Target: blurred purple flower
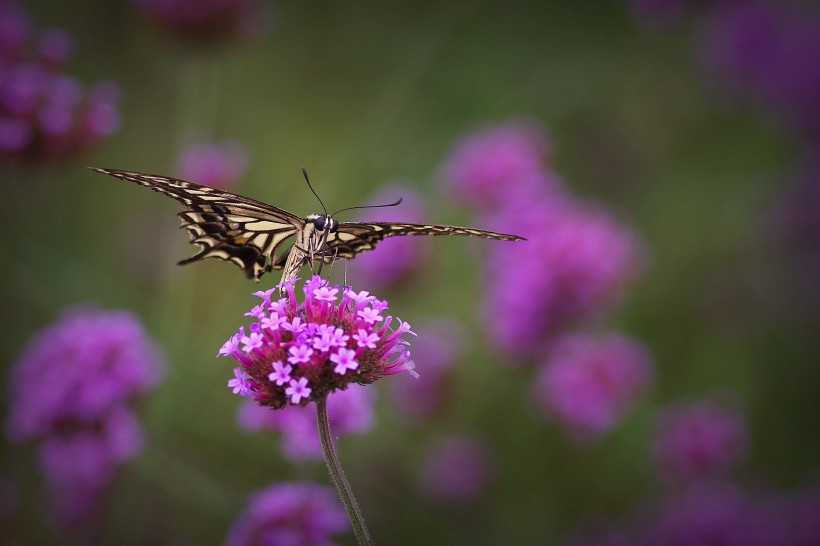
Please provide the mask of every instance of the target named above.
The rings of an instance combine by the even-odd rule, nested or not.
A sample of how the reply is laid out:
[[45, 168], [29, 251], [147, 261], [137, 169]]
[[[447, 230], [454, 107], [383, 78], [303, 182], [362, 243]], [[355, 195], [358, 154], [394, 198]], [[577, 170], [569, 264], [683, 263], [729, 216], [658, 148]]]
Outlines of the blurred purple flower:
[[445, 385], [448, 373], [463, 356], [465, 341], [465, 333], [459, 323], [446, 318], [440, 318], [427, 321], [418, 330], [418, 339], [414, 342], [413, 355], [414, 361], [422, 362], [425, 371], [423, 376], [417, 380], [410, 377], [399, 377], [389, 384], [389, 402], [399, 410], [400, 415], [415, 421], [429, 420], [446, 400]]
[[820, 135], [820, 65], [817, 61], [820, 56], [820, 9], [811, 2], [772, 2], [750, 0], [743, 2], [720, 2], [712, 9], [706, 21], [702, 49], [706, 70], [726, 92], [744, 99], [754, 101], [773, 112], [799, 131], [816, 136]]
[[556, 419], [578, 439], [590, 441], [597, 439], [613, 428], [633, 406], [637, 397], [645, 391], [652, 377], [651, 360], [645, 348], [636, 341], [618, 334], [595, 335], [585, 334], [569, 334], [557, 339], [539, 371], [534, 383], [536, 399], [540, 408], [546, 416]]
[[421, 490], [431, 499], [447, 501], [456, 504], [465, 504], [474, 501], [487, 489], [494, 478], [495, 466], [493, 455], [486, 444], [479, 439], [469, 436], [452, 436], [438, 441], [430, 447], [423, 462], [419, 477]]
[[672, 546], [792, 546], [787, 518], [783, 503], [750, 496], [738, 486], [721, 483], [699, 483], [655, 506], [641, 544]]
[[209, 186], [224, 189], [232, 189], [245, 174], [247, 163], [247, 156], [241, 144], [234, 140], [227, 140], [222, 142], [204, 143], [199, 143], [188, 146], [181, 153], [178, 161], [177, 170], [181, 178]]
[[441, 177], [453, 199], [474, 211], [493, 211], [504, 205], [513, 195], [528, 197], [560, 189], [560, 184], [553, 179], [545, 176], [544, 163], [549, 153], [549, 140], [543, 128], [535, 122], [524, 120], [489, 127], [468, 135], [458, 142], [443, 162]]
[[136, 397], [145, 393], [160, 381], [163, 369], [163, 356], [148, 337], [136, 317], [125, 311], [102, 311], [86, 308], [75, 308], [65, 312], [57, 322], [45, 328], [30, 341], [10, 372], [9, 413], [5, 434], [12, 441], [40, 440], [40, 461], [60, 521], [69, 524], [87, 516], [98, 503], [118, 464], [134, 456], [141, 447], [141, 434], [138, 422], [127, 407]]
[[0, 155], [8, 159], [37, 161], [68, 157], [93, 148], [119, 128], [118, 93], [113, 82], [96, 83], [85, 97], [81, 85], [73, 78], [60, 71], [73, 54], [73, 37], [62, 29], [49, 29], [42, 32], [35, 52], [31, 40], [31, 26], [26, 15], [12, 2], [0, 6], [0, 37], [4, 31], [9, 34], [0, 39]]
[[[290, 460], [323, 459], [323, 454], [316, 423], [315, 405], [306, 407], [290, 406], [276, 412], [247, 400], [239, 408], [238, 419], [240, 426], [250, 431], [264, 430], [281, 433], [281, 446], [283, 455]], [[343, 391], [337, 391], [328, 396], [328, 416], [330, 427], [334, 437], [351, 434], [365, 434], [372, 429], [374, 420], [373, 407], [374, 400], [373, 391], [362, 386], [353, 384]]]
[[[383, 289], [401, 282], [424, 267], [430, 255], [430, 241], [423, 237], [395, 237], [380, 242], [377, 252], [364, 252], [348, 265], [351, 278], [355, 278], [357, 282], [378, 289]], [[427, 216], [423, 199], [420, 193], [411, 187], [397, 184], [385, 185], [369, 199], [367, 203], [378, 204], [393, 202], [400, 197], [404, 199], [399, 207], [367, 209], [365, 221], [404, 221], [421, 223], [425, 221]]]
[[335, 491], [328, 487], [309, 482], [299, 482], [289, 483], [279, 482], [252, 494], [246, 508], [233, 523], [224, 542], [224, 546], [332, 546], [331, 536], [349, 530], [349, 524], [345, 513], [337, 499]]
[[487, 221], [493, 229], [524, 234], [529, 240], [524, 244], [491, 246], [487, 264], [486, 278], [487, 290], [483, 313], [494, 334], [487, 339], [499, 349], [518, 357], [535, 356], [542, 348], [547, 338], [578, 322], [596, 317], [617, 303], [627, 287], [642, 271], [646, 258], [646, 251], [642, 240], [631, 230], [619, 222], [603, 207], [574, 201], [569, 196], [513, 202]]
[[667, 407], [659, 416], [656, 425], [656, 437], [653, 449], [655, 458], [663, 475], [674, 479], [683, 478], [687, 479], [718, 475], [726, 472], [743, 459], [747, 448], [747, 439], [745, 419], [738, 409], [726, 403], [722, 403], [715, 400], [704, 400], [689, 404], [678, 404]]
[[[416, 377], [415, 366], [406, 347], [409, 343], [401, 336], [413, 333], [408, 323], [399, 320], [396, 328], [392, 329], [393, 317], [381, 315], [389, 304], [364, 291], [357, 293], [348, 287], [343, 290], [337, 285], [331, 285], [317, 275], [303, 284], [304, 303], [298, 302], [294, 288], [296, 280], [286, 282], [268, 290], [254, 293], [263, 301], [245, 314], [258, 320], [252, 321], [246, 334], [244, 326], [223, 345], [218, 354], [231, 357], [239, 363], [228, 386], [241, 396], [251, 396], [260, 405], [279, 410], [289, 405], [304, 406], [338, 390], [343, 390], [353, 383], [369, 384], [383, 377], [406, 371]], [[286, 297], [272, 301], [271, 297], [280, 287], [286, 291]]]
[[269, 27], [269, 14], [258, 0], [132, 0], [134, 5], [148, 18], [171, 33], [183, 38], [199, 42], [217, 41], [237, 37], [255, 36], [264, 32]]

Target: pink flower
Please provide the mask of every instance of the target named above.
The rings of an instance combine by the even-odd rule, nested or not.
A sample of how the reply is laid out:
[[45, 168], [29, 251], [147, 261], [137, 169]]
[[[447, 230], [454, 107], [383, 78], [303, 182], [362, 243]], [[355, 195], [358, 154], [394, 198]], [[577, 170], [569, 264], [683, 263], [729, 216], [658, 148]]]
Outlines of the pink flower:
[[536, 399], [539, 407], [545, 415], [558, 421], [576, 437], [585, 440], [596, 440], [613, 428], [633, 406], [637, 398], [648, 386], [652, 373], [650, 358], [645, 348], [636, 341], [617, 334], [610, 334], [595, 336], [587, 334], [569, 334], [557, 339], [539, 371], [534, 384]]

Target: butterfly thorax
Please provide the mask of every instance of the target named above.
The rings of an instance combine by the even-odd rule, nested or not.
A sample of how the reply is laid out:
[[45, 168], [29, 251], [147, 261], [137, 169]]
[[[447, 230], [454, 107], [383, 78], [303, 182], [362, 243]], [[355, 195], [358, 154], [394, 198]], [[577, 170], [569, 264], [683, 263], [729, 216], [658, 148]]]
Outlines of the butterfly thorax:
[[326, 253], [328, 237], [337, 232], [339, 222], [327, 215], [311, 214], [305, 218], [304, 226], [296, 233], [296, 238], [292, 249], [284, 266], [282, 280], [283, 282], [298, 277], [299, 270], [308, 262], [324, 259]]

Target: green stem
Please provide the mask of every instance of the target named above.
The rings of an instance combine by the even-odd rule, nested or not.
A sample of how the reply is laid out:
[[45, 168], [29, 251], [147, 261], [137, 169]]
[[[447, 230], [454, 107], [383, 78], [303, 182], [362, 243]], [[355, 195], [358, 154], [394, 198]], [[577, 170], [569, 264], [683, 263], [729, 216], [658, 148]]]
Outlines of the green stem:
[[374, 544], [367, 529], [361, 509], [356, 501], [344, 471], [336, 454], [330, 431], [327, 412], [327, 396], [316, 401], [317, 423], [325, 459], [332, 481], [338, 492], [354, 531], [359, 546], [369, 546]]

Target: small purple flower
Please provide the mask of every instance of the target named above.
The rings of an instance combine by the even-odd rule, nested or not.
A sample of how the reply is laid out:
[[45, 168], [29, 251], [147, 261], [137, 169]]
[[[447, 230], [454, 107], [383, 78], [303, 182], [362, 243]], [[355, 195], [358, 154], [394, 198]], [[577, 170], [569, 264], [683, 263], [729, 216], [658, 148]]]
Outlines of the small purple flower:
[[376, 343], [379, 339], [378, 335], [360, 328], [352, 337], [357, 342], [357, 347], [364, 348], [376, 349]]
[[[287, 297], [277, 304], [277, 313], [288, 319], [280, 330], [270, 331], [254, 321], [248, 329], [261, 336], [262, 342], [260, 346], [244, 344], [249, 348], [246, 355], [233, 350], [230, 344], [220, 354], [228, 353], [238, 362], [249, 382], [251, 394], [260, 405], [280, 409], [289, 404], [303, 405], [336, 390], [345, 389], [350, 383], [369, 384], [384, 376], [406, 371], [417, 376], [402, 334], [411, 333], [409, 324], [399, 321], [398, 328], [392, 329], [393, 317], [379, 314], [388, 305], [364, 293], [356, 293], [346, 289], [340, 301], [320, 301], [316, 299], [316, 290], [326, 285], [326, 281], [315, 276], [303, 286], [304, 304], [297, 301], [293, 281], [286, 284]], [[273, 363], [286, 361], [294, 366], [287, 384], [278, 384], [270, 377]], [[373, 346], [359, 346], [353, 336], [370, 341]], [[336, 285], [328, 286], [330, 291], [341, 289]]]
[[349, 370], [354, 370], [358, 367], [358, 363], [355, 359], [356, 351], [340, 348], [336, 353], [330, 355], [330, 361], [337, 365], [334, 368], [334, 373], [341, 375], [343, 375]]
[[233, 393], [241, 396], [245, 396], [250, 392], [250, 387], [247, 379], [244, 373], [240, 367], [234, 368], [234, 378], [227, 381], [227, 386], [232, 389]]
[[332, 288], [325, 286], [321, 287], [313, 290], [313, 296], [317, 301], [332, 302], [336, 302], [339, 289], [337, 288]]
[[252, 494], [246, 507], [232, 525], [224, 542], [225, 546], [246, 546], [269, 545], [296, 546], [327, 546], [331, 544], [331, 536], [349, 530], [349, 523], [335, 493], [332, 488], [308, 482], [282, 483], [273, 484], [267, 488]]
[[[243, 428], [250, 431], [260, 431], [281, 432], [281, 451], [288, 460], [319, 460], [324, 457], [316, 425], [315, 405], [305, 407], [289, 406], [275, 413], [248, 400], [240, 406], [238, 420]], [[353, 384], [343, 391], [336, 391], [328, 396], [328, 418], [334, 437], [341, 437], [353, 434], [361, 435], [370, 431], [374, 423], [374, 390], [362, 386]]]
[[742, 459], [747, 449], [747, 438], [745, 421], [738, 409], [730, 405], [712, 400], [703, 400], [689, 404], [680, 404], [669, 406], [659, 415], [656, 427], [656, 438], [653, 448], [655, 458], [662, 472], [670, 478], [692, 478], [723, 474]]
[[249, 336], [244, 336], [241, 338], [241, 342], [243, 345], [243, 350], [246, 354], [262, 346], [264, 337], [262, 333], [256, 332], [251, 332]]
[[568, 334], [556, 340], [552, 349], [543, 363], [534, 384], [537, 403], [544, 414], [557, 420], [579, 439], [594, 440], [602, 436], [616, 425], [634, 404], [636, 399], [647, 387], [652, 376], [651, 360], [645, 348], [636, 341], [617, 334], [595, 336], [587, 334]]
[[69, 157], [93, 148], [104, 138], [114, 133], [120, 127], [117, 106], [119, 98], [115, 84], [108, 82], [99, 82], [93, 85], [86, 95], [78, 81], [62, 72], [63, 65], [69, 60], [73, 52], [73, 39], [66, 31], [59, 29], [48, 29], [35, 36], [27, 14], [14, 2], [5, 2], [0, 8], [0, 155], [6, 159], [36, 161]]
[[229, 140], [221, 142], [192, 144], [183, 150], [178, 159], [177, 170], [181, 178], [209, 186], [224, 189], [230, 189], [237, 185], [246, 172], [247, 164], [247, 156], [242, 146], [237, 141]]
[[291, 376], [292, 366], [283, 364], [281, 361], [276, 361], [272, 363], [273, 372], [269, 376], [270, 380], [276, 383], [278, 387], [290, 382]]
[[148, 337], [136, 317], [124, 311], [103, 311], [90, 308], [76, 308], [65, 311], [58, 321], [44, 329], [31, 340], [11, 369], [9, 380], [9, 412], [5, 434], [10, 441], [38, 440], [40, 460], [58, 520], [65, 525], [88, 517], [99, 504], [116, 466], [135, 455], [142, 445], [139, 423], [128, 408], [129, 403], [155, 386], [161, 380], [163, 360], [159, 350]]
[[432, 446], [425, 457], [420, 475], [420, 485], [425, 494], [433, 500], [461, 504], [472, 502], [485, 491], [491, 482], [495, 471], [492, 454], [483, 441], [467, 436], [453, 436], [442, 440]]
[[548, 138], [540, 125], [528, 119], [485, 128], [467, 136], [457, 143], [443, 163], [441, 176], [453, 199], [475, 211], [491, 211], [508, 201], [511, 195], [532, 197], [557, 188], [561, 185], [553, 181], [544, 184], [544, 165], [549, 152]]
[[308, 380], [305, 376], [298, 379], [291, 379], [288, 386], [285, 390], [285, 394], [290, 400], [291, 404], [295, 405], [299, 405], [302, 399], [308, 399], [313, 389], [307, 387]]

